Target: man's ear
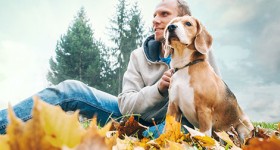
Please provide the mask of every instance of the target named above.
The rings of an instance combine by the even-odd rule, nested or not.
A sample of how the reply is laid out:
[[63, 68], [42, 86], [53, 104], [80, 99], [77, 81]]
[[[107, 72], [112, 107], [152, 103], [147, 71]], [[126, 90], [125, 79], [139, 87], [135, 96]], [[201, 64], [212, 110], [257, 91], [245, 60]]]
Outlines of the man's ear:
[[198, 20], [196, 20], [197, 24], [197, 31], [198, 31], [196, 36], [195, 39], [194, 43], [196, 50], [203, 54], [206, 54], [212, 45], [212, 40], [213, 40], [211, 35], [208, 32], [203, 25], [202, 26]]

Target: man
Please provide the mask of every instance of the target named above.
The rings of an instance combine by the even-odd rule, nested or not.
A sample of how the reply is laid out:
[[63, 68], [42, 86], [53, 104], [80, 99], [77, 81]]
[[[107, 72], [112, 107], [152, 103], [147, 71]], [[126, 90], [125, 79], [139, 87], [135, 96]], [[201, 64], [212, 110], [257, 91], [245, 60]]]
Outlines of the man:
[[[178, 16], [191, 15], [189, 8], [186, 2], [182, 0], [163, 0], [156, 8], [154, 14], [153, 25], [154, 35], [148, 37], [144, 43], [143, 47], [133, 51], [131, 55], [127, 70], [124, 75], [123, 82], [123, 88], [122, 93], [118, 96], [119, 106], [120, 110], [122, 114], [133, 114], [131, 113], [141, 114], [142, 123], [150, 125], [153, 119], [158, 123], [162, 122], [164, 119], [167, 111], [168, 101], [168, 90], [173, 69], [169, 69], [170, 57], [166, 58], [163, 58], [164, 54], [164, 30], [168, 23], [174, 18]], [[210, 55], [209, 62], [213, 67], [217, 74], [219, 74], [218, 70], [215, 64], [211, 50], [209, 54]], [[183, 123], [191, 126], [185, 118]]]
[[[79, 109], [81, 114], [88, 118], [92, 118], [96, 114], [99, 122], [104, 125], [109, 117], [119, 117], [126, 114], [136, 113], [141, 115], [140, 122], [146, 125], [152, 125], [152, 117], [158, 123], [163, 121], [167, 110], [168, 100], [168, 90], [170, 78], [173, 70], [168, 68], [170, 59], [166, 59], [162, 58], [164, 53], [163, 44], [163, 31], [168, 22], [176, 16], [181, 16], [186, 14], [190, 14], [188, 6], [185, 1], [179, 0], [165, 0], [158, 5], [155, 10], [153, 23], [154, 35], [147, 38], [142, 48], [137, 49], [132, 52], [127, 70], [124, 75], [123, 86], [123, 90], [118, 98], [88, 86], [78, 81], [70, 80], [65, 81], [55, 86], [47, 88], [36, 94], [43, 100], [53, 105], [59, 105], [66, 111], [76, 110]], [[18, 117], [25, 121], [31, 118], [31, 112], [33, 105], [32, 97], [30, 97], [13, 107], [14, 111]], [[5, 129], [8, 123], [7, 116], [7, 110], [0, 110], [0, 133], [5, 133]]]

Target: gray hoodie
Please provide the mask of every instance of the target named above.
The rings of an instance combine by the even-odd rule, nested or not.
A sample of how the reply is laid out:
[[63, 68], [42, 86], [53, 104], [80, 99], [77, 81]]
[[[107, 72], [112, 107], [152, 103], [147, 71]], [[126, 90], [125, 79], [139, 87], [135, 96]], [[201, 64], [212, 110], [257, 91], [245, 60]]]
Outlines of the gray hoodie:
[[[126, 72], [125, 72], [123, 77], [122, 92], [118, 96], [118, 102], [120, 111], [123, 115], [130, 114], [140, 114], [142, 119], [147, 122], [152, 122], [152, 117], [157, 123], [163, 120], [167, 112], [168, 100], [168, 96], [162, 96], [159, 92], [157, 87], [160, 79], [165, 71], [166, 71], [170, 68], [166, 63], [161, 61], [159, 55], [161, 48], [161, 43], [154, 40], [154, 35], [147, 38], [142, 47], [132, 51]], [[219, 72], [217, 68], [211, 51], [209, 53], [209, 61], [212, 66], [217, 74], [219, 75]]]

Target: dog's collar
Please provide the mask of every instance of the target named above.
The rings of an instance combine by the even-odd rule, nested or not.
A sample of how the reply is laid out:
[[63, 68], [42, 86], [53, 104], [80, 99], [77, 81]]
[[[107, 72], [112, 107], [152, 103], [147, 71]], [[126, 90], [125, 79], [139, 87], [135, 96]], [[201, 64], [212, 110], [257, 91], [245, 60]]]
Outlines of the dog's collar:
[[205, 60], [203, 59], [197, 59], [195, 60], [191, 62], [190, 62], [184, 66], [179, 68], [174, 68], [174, 73], [178, 71], [179, 70], [184, 68], [195, 64], [201, 62]]

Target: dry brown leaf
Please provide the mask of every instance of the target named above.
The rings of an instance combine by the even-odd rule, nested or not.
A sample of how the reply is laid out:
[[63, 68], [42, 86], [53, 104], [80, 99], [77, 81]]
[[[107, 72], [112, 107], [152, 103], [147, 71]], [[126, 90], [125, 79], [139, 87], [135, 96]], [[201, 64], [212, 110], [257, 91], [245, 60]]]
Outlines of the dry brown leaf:
[[266, 139], [258, 138], [254, 138], [250, 140], [249, 145], [244, 146], [242, 149], [245, 150], [280, 150], [280, 139], [276, 138], [278, 137], [273, 136], [273, 137]]
[[129, 120], [126, 120], [124, 124], [121, 124], [117, 125], [117, 127], [119, 138], [123, 139], [125, 135], [126, 136], [134, 136], [140, 139], [144, 138], [143, 137], [142, 133], [147, 129], [147, 127], [142, 125], [134, 119], [134, 116], [131, 116], [127, 119]]

